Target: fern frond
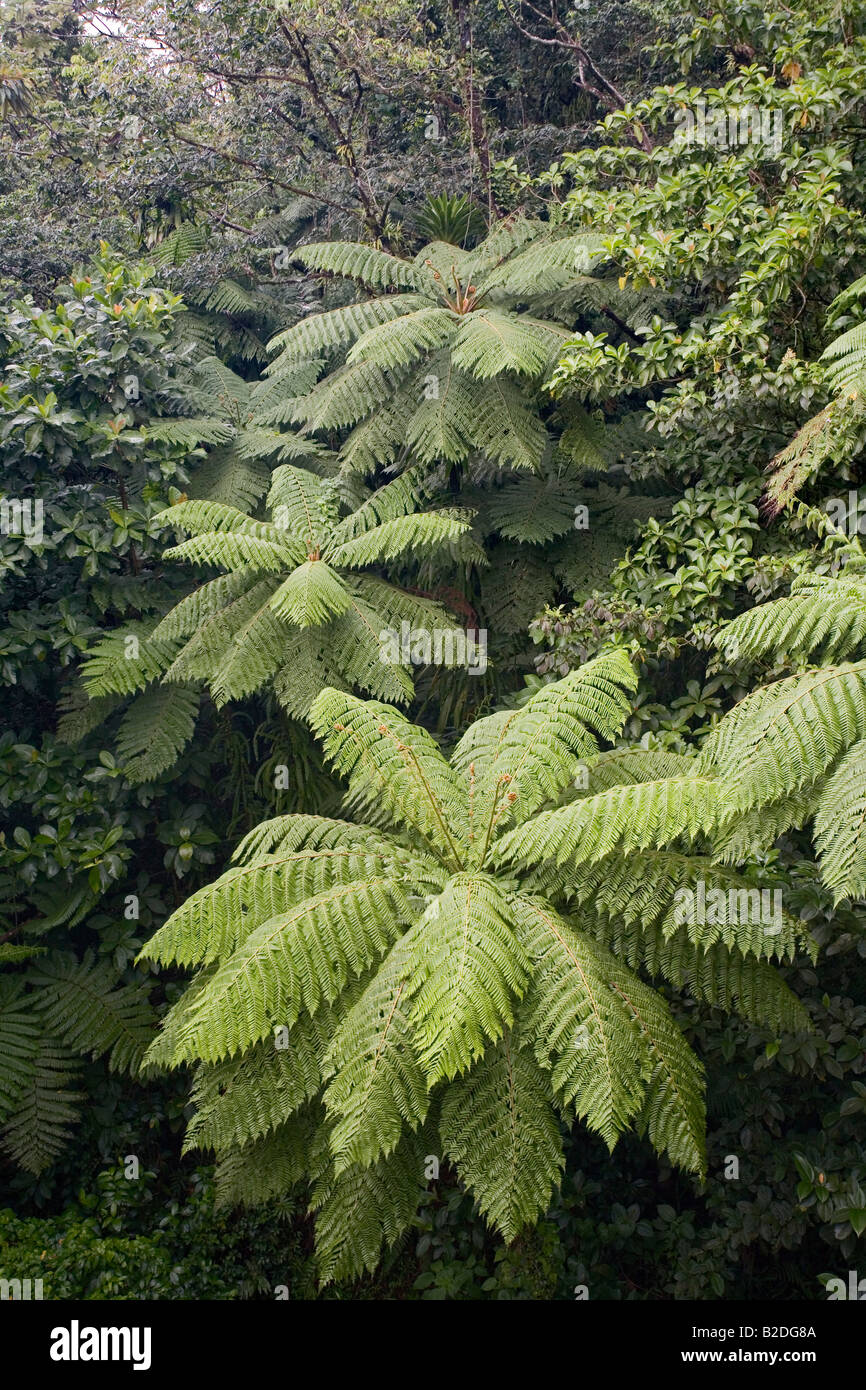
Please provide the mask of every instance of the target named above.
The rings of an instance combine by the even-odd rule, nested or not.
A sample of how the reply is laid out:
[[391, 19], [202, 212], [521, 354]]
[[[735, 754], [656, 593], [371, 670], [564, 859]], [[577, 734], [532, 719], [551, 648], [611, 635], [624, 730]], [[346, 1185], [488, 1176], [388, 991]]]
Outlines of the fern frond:
[[391, 319], [369, 330], [358, 339], [347, 355], [346, 363], [369, 362], [385, 370], [408, 367], [422, 357], [441, 348], [458, 334], [458, 318], [449, 311], [434, 305], [422, 305], [417, 308], [407, 310], [397, 320]]
[[360, 243], [340, 242], [305, 244], [292, 253], [308, 269], [322, 271], [354, 280], [368, 288], [377, 289], [408, 288], [423, 289], [424, 283], [413, 263]]
[[858, 898], [866, 896], [866, 738], [855, 742], [829, 779], [819, 801], [815, 818], [815, 841], [818, 851], [822, 881], [833, 891], [836, 904], [847, 897]]
[[541, 813], [532, 820], [506, 833], [493, 847], [493, 857], [498, 863], [531, 866], [553, 859], [558, 864], [580, 865], [601, 859], [615, 851], [626, 853], [670, 843], [683, 834], [693, 838], [702, 833], [710, 833], [726, 812], [719, 781], [708, 777], [669, 778], [614, 788], [577, 801], [558, 810]]
[[350, 605], [350, 599], [344, 583], [331, 567], [322, 559], [312, 559], [298, 566], [282, 583], [269, 600], [270, 606], [279, 618], [287, 619], [301, 628], [317, 627], [346, 612]]
[[810, 784], [866, 732], [866, 661], [804, 672], [752, 692], [724, 718], [705, 745], [704, 758], [712, 760], [725, 786], [725, 799], [731, 814], [746, 811], [765, 802], [774, 802]]
[[415, 294], [396, 294], [311, 315], [277, 335], [268, 345], [269, 353], [280, 352], [269, 368], [270, 374], [284, 369], [294, 362], [319, 358], [322, 354], [344, 349], [375, 328], [423, 307], [425, 301]]
[[322, 1070], [329, 1081], [323, 1100], [333, 1123], [329, 1136], [336, 1177], [353, 1164], [365, 1166], [389, 1155], [399, 1143], [405, 1124], [412, 1131], [425, 1121], [429, 1106], [428, 1086], [415, 1051], [409, 1008], [411, 993], [409, 957], [404, 937], [393, 949], [370, 984], [336, 1029]]
[[192, 737], [199, 706], [199, 694], [193, 690], [175, 685], [171, 687], [156, 687], [138, 696], [126, 711], [117, 735], [117, 750], [127, 778], [132, 783], [151, 781], [173, 765]]
[[450, 879], [443, 892], [431, 901], [412, 935], [409, 951], [414, 996], [411, 1014], [420, 1063], [430, 1085], [444, 1077], [453, 1078], [482, 1056], [488, 1041], [497, 1041], [513, 1022], [513, 1005], [526, 986], [528, 958], [510, 927], [508, 905], [500, 887], [488, 876], [459, 874]]
[[526, 1225], [544, 1215], [565, 1166], [559, 1124], [551, 1104], [547, 1075], [514, 1033], [506, 1033], [498, 1044], [487, 1049], [481, 1061], [449, 1088], [442, 1106], [441, 1129], [444, 1151], [458, 1166], [462, 1178], [471, 1191], [480, 1209], [510, 1243]]
[[586, 935], [577, 932], [543, 900], [516, 893], [511, 907], [518, 935], [534, 966], [532, 983], [521, 1012], [521, 1029], [534, 1050], [538, 1063], [551, 1073], [551, 1083], [562, 1107], [574, 1106], [575, 1112], [613, 1148], [617, 1138], [641, 1106], [650, 1070], [634, 1016], [611, 983], [623, 968]]
[[[338, 830], [343, 822], [291, 816], [283, 834], [276, 839], [276, 847], [226, 871], [216, 882], [200, 889], [172, 914], [141, 951], [139, 958], [167, 964], [198, 965], [228, 958], [253, 930], [311, 898], [369, 879], [420, 870], [423, 879], [430, 871], [407, 851], [368, 831], [354, 844]], [[251, 853], [245, 840], [238, 850]]]
[[367, 701], [327, 688], [316, 700], [310, 714], [310, 723], [322, 742], [327, 757], [349, 781], [349, 803], [354, 807], [383, 812], [394, 821], [412, 824], [434, 850], [452, 854], [457, 867], [460, 862], [453, 827], [449, 823], [462, 806], [459, 784], [431, 736], [393, 709], [374, 701]]
[[763, 604], [740, 615], [721, 629], [715, 644], [724, 650], [736, 650], [739, 659], [753, 660], [770, 655], [793, 666], [816, 656], [823, 662], [844, 660], [866, 642], [866, 586], [862, 580], [822, 578], [795, 586], [790, 596]]
[[137, 1070], [147, 1044], [152, 1036], [155, 1018], [148, 1002], [146, 985], [118, 985], [116, 972], [109, 960], [96, 960], [92, 952], [88, 951], [78, 960], [70, 953], [56, 952], [42, 959], [31, 974], [32, 983], [39, 986], [38, 1003], [43, 1029], [59, 1039], [75, 1052], [107, 1057], [109, 1070], [130, 1074]]
[[42, 1033], [31, 1067], [17, 1095], [15, 1110], [0, 1134], [0, 1146], [14, 1162], [26, 1171], [35, 1174], [43, 1172], [60, 1154], [68, 1141], [71, 1129], [79, 1120], [79, 1105], [85, 1098], [84, 1094], [68, 1089], [79, 1075], [76, 1061], [66, 1049]]
[[387, 951], [416, 913], [400, 881], [383, 877], [371, 877], [335, 887], [272, 917], [250, 932], [232, 954], [225, 959], [198, 998], [174, 1053], [173, 1063], [195, 1060], [217, 1062], [259, 1042], [272, 1032], [275, 1020], [291, 1028], [303, 1010], [312, 1014], [324, 1003], [333, 1003], [351, 979], [358, 977]]
[[451, 352], [452, 361], [457, 368], [481, 380], [488, 380], [505, 372], [536, 379], [548, 368], [557, 349], [562, 346], [562, 336], [550, 326], [528, 322], [525, 316], [512, 315], [490, 308], [475, 310], [465, 316], [456, 335]]
[[425, 1149], [420, 1137], [409, 1133], [392, 1153], [365, 1167], [354, 1165], [336, 1176], [332, 1171], [319, 1180], [313, 1191], [312, 1206], [316, 1213], [316, 1248], [321, 1284], [326, 1285], [336, 1279], [353, 1277], [375, 1268], [384, 1247], [392, 1246], [409, 1226], [418, 1208], [423, 1188]]

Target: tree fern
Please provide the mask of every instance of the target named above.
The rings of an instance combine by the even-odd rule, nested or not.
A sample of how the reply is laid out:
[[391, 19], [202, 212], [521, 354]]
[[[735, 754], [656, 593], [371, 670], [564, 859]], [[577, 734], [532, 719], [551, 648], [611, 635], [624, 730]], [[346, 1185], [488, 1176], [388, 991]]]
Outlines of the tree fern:
[[[196, 1106], [187, 1142], [216, 1148], [225, 1201], [260, 1201], [305, 1179], [316, 1220], [320, 1272], [324, 1280], [369, 1270], [412, 1221], [431, 1156], [449, 1157], [490, 1222], [509, 1240], [546, 1209], [562, 1170], [561, 1126], [579, 1119], [613, 1146], [622, 1130], [633, 1126], [676, 1163], [698, 1174], [705, 1170], [702, 1071], [665, 1002], [635, 971], [667, 979], [722, 1008], [738, 1008], [773, 1029], [807, 1026], [805, 1011], [769, 963], [814, 950], [800, 923], [786, 917], [778, 934], [727, 919], [705, 933], [675, 919], [673, 896], [693, 876], [740, 888], [750, 881], [719, 866], [701, 848], [725, 818], [723, 785], [696, 758], [635, 750], [597, 756], [623, 725], [637, 677], [618, 650], [539, 690], [519, 710], [494, 713], [471, 726], [448, 761], [432, 737], [391, 707], [334, 689], [321, 690], [311, 709], [311, 723], [347, 786], [346, 807], [358, 820], [286, 815], [255, 829], [239, 847], [233, 868], [178, 909], [143, 950], [145, 958], [199, 967], [188, 992], [172, 1009], [147, 1058], [149, 1068], [194, 1065]], [[575, 771], [586, 759], [597, 769], [597, 787], [573, 797]]]
[[395, 656], [382, 642], [405, 622], [413, 630], [458, 634], [456, 624], [440, 604], [389, 584], [381, 572], [395, 560], [444, 554], [482, 565], [485, 557], [470, 533], [471, 514], [460, 509], [419, 510], [429, 492], [416, 470], [368, 495], [348, 514], [336, 482], [287, 463], [274, 470], [269, 493], [270, 521], [259, 521], [232, 506], [212, 500], [184, 500], [160, 515], [188, 537], [165, 552], [168, 559], [221, 567], [229, 572], [200, 585], [156, 623], [142, 620], [105, 637], [91, 649], [82, 670], [84, 688], [94, 700], [145, 692], [125, 711], [118, 735], [118, 748], [130, 780], [150, 780], [172, 765], [193, 734], [200, 685], [206, 685], [218, 706], [270, 685], [289, 714], [305, 717], [319, 691], [326, 685], [354, 686], [394, 702], [407, 703], [413, 692], [408, 653], [401, 646]]
[[[382, 297], [312, 315], [273, 340], [271, 372], [277, 387], [254, 406], [254, 421], [295, 423], [307, 434], [344, 432], [341, 463], [361, 473], [408, 459], [462, 463], [476, 450], [502, 466], [535, 469], [549, 440], [534, 395], [571, 333], [551, 315], [533, 315], [533, 299], [564, 293], [589, 269], [598, 251], [591, 237], [563, 233], [544, 224], [519, 219], [496, 230], [471, 252], [442, 241], [432, 241], [411, 262], [361, 244], [326, 243], [301, 247], [297, 258], [311, 270], [347, 278], [363, 288], [384, 291]], [[305, 363], [325, 363], [325, 376], [306, 393], [297, 393], [292, 374]]]

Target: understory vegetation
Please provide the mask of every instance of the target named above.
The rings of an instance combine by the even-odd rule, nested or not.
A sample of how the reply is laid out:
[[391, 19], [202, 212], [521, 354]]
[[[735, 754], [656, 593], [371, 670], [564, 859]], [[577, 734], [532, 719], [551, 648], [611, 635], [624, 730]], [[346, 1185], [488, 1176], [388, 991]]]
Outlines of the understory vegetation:
[[858, 1267], [866, 1223], [866, 555], [859, 489], [866, 437], [866, 2], [620, 0], [537, 6], [529, 0], [216, 0], [0, 1], [0, 681], [0, 1279], [42, 1280], [46, 1299], [826, 1299], [828, 1281]]

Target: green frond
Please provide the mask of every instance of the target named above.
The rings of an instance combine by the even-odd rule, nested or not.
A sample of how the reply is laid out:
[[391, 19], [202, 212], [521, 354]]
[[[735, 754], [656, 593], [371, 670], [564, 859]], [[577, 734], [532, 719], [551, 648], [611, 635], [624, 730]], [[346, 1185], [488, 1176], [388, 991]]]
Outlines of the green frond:
[[504, 376], [476, 383], [476, 389], [472, 397], [475, 413], [472, 436], [475, 446], [493, 462], [502, 467], [524, 468], [533, 470], [539, 467], [548, 441], [546, 429], [521, 387]]
[[434, 305], [421, 304], [418, 308], [409, 309], [400, 316], [371, 328], [358, 339], [347, 355], [347, 364], [365, 361], [373, 363], [385, 370], [409, 366], [422, 357], [441, 348], [458, 333], [458, 318], [450, 311]]
[[260, 581], [203, 622], [181, 649], [164, 676], [168, 683], [201, 680], [218, 684], [221, 703], [236, 689], [241, 695], [250, 693], [270, 677], [280, 662], [281, 646], [286, 643], [287, 631], [268, 605], [277, 583], [274, 579]]
[[725, 786], [725, 800], [731, 815], [783, 798], [808, 785], [831, 767], [835, 759], [863, 736], [866, 725], [866, 661], [803, 672], [752, 692], [724, 717], [706, 743], [702, 756], [713, 764]]
[[324, 690], [329, 688], [347, 691], [353, 687], [396, 704], [406, 704], [412, 698], [414, 687], [411, 678], [400, 664], [382, 662], [381, 615], [358, 596], [358, 584], [353, 579], [347, 586], [349, 602], [346, 612], [323, 628], [296, 629], [292, 636], [290, 660], [274, 675], [273, 688], [280, 705], [293, 717], [307, 719], [315, 702]]
[[319, 1120], [318, 1112], [308, 1108], [284, 1124], [276, 1131], [240, 1148], [233, 1148], [221, 1156], [215, 1170], [216, 1204], [217, 1209], [240, 1205], [251, 1206], [262, 1205], [278, 1197], [282, 1197], [303, 1179], [308, 1170], [309, 1158]]
[[147, 986], [118, 984], [116, 972], [110, 960], [98, 960], [88, 950], [79, 960], [71, 953], [55, 952], [39, 961], [30, 976], [31, 982], [38, 987], [38, 1006], [42, 1031], [58, 1038], [73, 1051], [95, 1057], [106, 1056], [110, 1070], [130, 1074], [137, 1070], [147, 1044], [151, 1039], [155, 1020], [147, 998]]
[[303, 1015], [282, 1039], [271, 1035], [240, 1058], [198, 1067], [189, 1100], [197, 1108], [188, 1125], [183, 1151], [212, 1149], [218, 1152], [245, 1146], [273, 1133], [317, 1095], [322, 1085], [322, 1061], [341, 1013], [326, 1006], [311, 1017]]
[[313, 1191], [312, 1206], [316, 1213], [316, 1250], [321, 1284], [326, 1285], [336, 1279], [357, 1277], [365, 1271], [372, 1271], [378, 1264], [383, 1247], [391, 1247], [408, 1228], [418, 1208], [424, 1184], [425, 1149], [421, 1137], [410, 1133], [393, 1152], [368, 1166], [355, 1165], [336, 1175], [331, 1171], [318, 1182]]
[[551, 1073], [551, 1084], [562, 1108], [574, 1107], [575, 1112], [613, 1148], [617, 1138], [640, 1108], [651, 1069], [637, 1022], [620, 993], [612, 985], [624, 968], [585, 933], [578, 933], [543, 900], [516, 893], [510, 905], [517, 934], [533, 965], [532, 982], [520, 1013], [522, 1034], [534, 1049], [538, 1063]]
[[180, 446], [191, 450], [202, 444], [221, 445], [231, 443], [236, 435], [236, 428], [232, 423], [216, 418], [165, 418], [150, 423], [146, 430], [148, 438]]
[[866, 739], [860, 739], [852, 746], [829, 779], [819, 801], [815, 818], [815, 841], [818, 852], [822, 880], [833, 892], [836, 904], [847, 897], [858, 898], [866, 897]]
[[771, 656], [778, 662], [784, 661], [790, 665], [803, 664], [816, 655], [823, 662], [844, 660], [866, 642], [866, 586], [861, 579], [847, 579], [843, 576], [835, 579], [822, 576], [812, 581], [795, 585], [791, 595], [759, 606], [744, 613], [723, 627], [716, 641], [719, 649], [736, 651], [738, 659], [754, 660]]
[[589, 233], [579, 233], [552, 238], [539, 238], [531, 243], [528, 248], [504, 261], [496, 270], [483, 277], [482, 290], [486, 292], [498, 286], [512, 297], [536, 297], [541, 294], [555, 292], [576, 281], [584, 279], [600, 249], [601, 238]]
[[[408, 553], [420, 555], [435, 554], [447, 545], [462, 542], [464, 546], [472, 524], [469, 514], [459, 509], [443, 509], [436, 511], [393, 518], [328, 550], [328, 557], [333, 564], [360, 567], [395, 559]], [[470, 557], [477, 563], [484, 563], [484, 553], [474, 546]]]
[[336, 886], [276, 915], [252, 930], [223, 962], [201, 992], [176, 1047], [173, 1063], [196, 1060], [217, 1062], [268, 1037], [277, 1022], [291, 1028], [302, 1011], [312, 1014], [324, 1003], [333, 1003], [345, 987], [384, 955], [416, 913], [400, 881], [391, 878], [373, 877]]
[[156, 521], [168, 525], [193, 537], [210, 535], [243, 536], [277, 543], [284, 539], [280, 533], [280, 528], [270, 523], [258, 522], [234, 506], [210, 500], [202, 499], [179, 502], [157, 514]]
[[424, 283], [413, 263], [360, 243], [340, 242], [305, 244], [294, 252], [292, 256], [309, 269], [349, 278], [371, 289], [384, 289], [401, 288], [424, 289]]
[[234, 447], [215, 451], [208, 456], [195, 471], [194, 477], [188, 489], [189, 496], [194, 499], [204, 499], [225, 504], [233, 504], [246, 511], [252, 510], [266, 493], [270, 479], [270, 469], [262, 459], [245, 456], [239, 446], [241, 435]]
[[[217, 881], [198, 890], [179, 907], [143, 947], [139, 958], [166, 964], [199, 965], [229, 958], [255, 929], [313, 898], [381, 876], [387, 878], [421, 868], [422, 879], [429, 870], [415, 861], [411, 853], [368, 831], [355, 842], [341, 831], [342, 822], [292, 816], [279, 838], [271, 831], [262, 845], [275, 841], [272, 851], [258, 850], [249, 861], [228, 869]], [[246, 839], [237, 850], [247, 855], [253, 852]]]
[[411, 935], [409, 954], [413, 994], [411, 1016], [420, 1063], [430, 1085], [463, 1072], [484, 1053], [488, 1041], [497, 1041], [513, 1022], [514, 1004], [526, 988], [528, 960], [511, 927], [506, 896], [495, 880], [482, 874], [459, 874], [449, 880], [441, 894], [433, 898]]
[[269, 353], [280, 352], [271, 365], [270, 372], [283, 369], [293, 362], [318, 358], [322, 355], [344, 349], [375, 328], [424, 307], [424, 299], [414, 294], [398, 294], [309, 315], [298, 323], [278, 334], [268, 345]]
[[638, 1133], [647, 1133], [656, 1152], [667, 1153], [673, 1163], [704, 1178], [707, 1170], [705, 1134], [706, 1122], [703, 1068], [671, 1016], [667, 1005], [660, 995], [618, 964], [609, 976], [611, 986], [635, 1021], [652, 1064], [644, 1100], [636, 1118]]
[[754, 956], [744, 956], [720, 943], [705, 949], [690, 940], [683, 927], [666, 940], [660, 927], [646, 928], [637, 923], [628, 925], [621, 919], [588, 918], [585, 926], [632, 969], [643, 967], [651, 976], [664, 978], [679, 989], [685, 988], [696, 999], [729, 1013], [737, 1013], [757, 1026], [772, 1029], [776, 1035], [787, 1032], [810, 1031], [812, 1026], [809, 1014], [772, 964]]
[[81, 672], [83, 687], [92, 698], [110, 694], [127, 695], [134, 694], [162, 675], [174, 653], [175, 646], [172, 642], [153, 638], [154, 624], [152, 620], [125, 623], [122, 631], [113, 632], [100, 639], [91, 649], [82, 665]]
[[574, 481], [552, 477], [523, 477], [506, 485], [502, 490], [491, 494], [485, 506], [485, 520], [505, 538], [528, 544], [540, 544], [567, 533], [574, 528], [576, 502], [581, 498]]
[[666, 750], [651, 750], [635, 747], [625, 747], [603, 751], [588, 762], [588, 794], [594, 794], [614, 787], [664, 779], [697, 776], [700, 771], [700, 764], [696, 756], [688, 754], [676, 754]]
[[85, 1098], [83, 1094], [69, 1089], [79, 1076], [77, 1060], [61, 1045], [40, 1030], [39, 1044], [26, 1077], [17, 1094], [15, 1109], [0, 1133], [0, 1148], [19, 1166], [29, 1173], [39, 1174], [51, 1165], [66, 1145], [71, 1129], [79, 1120], [79, 1105]]
[[691, 838], [710, 832], [722, 818], [726, 809], [718, 780], [704, 777], [673, 778], [617, 787], [574, 802], [557, 810], [544, 813], [506, 833], [493, 847], [493, 856], [498, 863], [528, 866], [543, 864], [546, 859], [575, 866], [591, 863], [615, 852], [627, 853], [673, 842], [683, 834]]
[[441, 1130], [443, 1145], [480, 1208], [509, 1243], [525, 1225], [536, 1221], [547, 1209], [564, 1167], [560, 1126], [550, 1100], [550, 1088], [546, 1074], [514, 1033], [506, 1033], [497, 1045], [488, 1048], [482, 1060], [449, 1087], [442, 1105]]
[[387, 522], [408, 516], [418, 511], [430, 498], [435, 491], [427, 469], [416, 465], [374, 492], [334, 528], [332, 543], [337, 546], [344, 542], [363, 535]]
[[136, 697], [125, 713], [117, 735], [117, 749], [126, 778], [133, 783], [151, 781], [173, 765], [192, 737], [199, 706], [199, 694], [194, 690], [174, 685], [155, 687]]
[[423, 394], [423, 386], [416, 380], [411, 380], [392, 392], [389, 398], [351, 431], [340, 453], [340, 461], [343, 472], [361, 477], [377, 474], [380, 470], [406, 458], [409, 426], [418, 409], [418, 403]]
[[781, 835], [792, 828], [801, 829], [814, 814], [823, 786], [819, 781], [814, 788], [799, 790], [795, 795], [770, 803], [762, 803], [759, 808], [741, 814], [723, 826], [713, 837], [713, 858], [718, 863], [737, 864], [770, 850]]
[[118, 707], [122, 698], [117, 695], [104, 695], [90, 698], [83, 687], [75, 685], [57, 703], [61, 712], [57, 722], [57, 735], [61, 742], [74, 745], [82, 740], [90, 733], [103, 726], [107, 719]]
[[2, 977], [0, 981], [0, 1125], [4, 1124], [17, 1107], [18, 1101], [26, 1086], [33, 1082], [42, 1029], [25, 991], [24, 981], [19, 977]]
[[249, 593], [256, 583], [254, 574], [240, 570], [213, 579], [199, 586], [172, 608], [153, 631], [154, 641], [168, 643], [195, 635], [206, 621], [220, 616], [227, 605]]
[[309, 721], [323, 745], [327, 757], [349, 782], [349, 803], [354, 808], [386, 814], [393, 822], [411, 824], [440, 856], [453, 855], [455, 868], [460, 863], [455, 840], [460, 831], [449, 823], [465, 802], [455, 776], [432, 737], [389, 706], [365, 700], [328, 688], [314, 702]]
[[863, 376], [866, 371], [866, 323], [861, 322], [844, 332], [833, 340], [822, 353], [820, 361], [826, 364], [826, 379], [833, 390], [840, 392], [862, 383]]
[[583, 665], [561, 680], [541, 688], [521, 709], [504, 719], [497, 714], [476, 722], [454, 751], [452, 765], [468, 778], [472, 822], [471, 835], [483, 858], [495, 832], [499, 834], [506, 825], [525, 820], [573, 781], [577, 760], [597, 753], [595, 732], [610, 740], [618, 733], [631, 707], [624, 691], [636, 689], [637, 678], [628, 657], [619, 649]]
[[376, 363], [364, 360], [350, 363], [336, 369], [304, 395], [296, 400], [289, 418], [289, 423], [302, 424], [308, 432], [329, 431], [353, 426], [390, 399], [405, 374], [405, 369], [398, 369], [392, 376]]
[[[576, 903], [628, 924], [641, 924], [646, 930], [659, 925], [665, 940], [683, 930], [690, 941], [704, 949], [720, 941], [746, 955], [792, 961], [801, 950], [814, 959], [818, 947], [800, 918], [781, 910], [775, 911], [770, 896], [762, 898], [761, 889], [736, 873], [716, 866], [706, 857], [677, 854], [670, 851], [645, 851], [625, 857], [616, 856], [595, 866], [570, 870], [570, 887]], [[702, 884], [703, 911], [698, 913], [695, 896]], [[545, 891], [549, 891], [543, 868], [538, 878]]]
[[532, 378], [537, 377], [554, 364], [557, 349], [562, 346], [562, 337], [550, 327], [527, 321], [525, 316], [506, 313], [492, 308], [476, 309], [465, 315], [454, 340], [451, 355], [454, 366], [478, 379], [487, 380], [505, 372]]
[[402, 938], [392, 950], [373, 980], [337, 1027], [322, 1069], [328, 1082], [323, 1099], [333, 1124], [329, 1138], [336, 1177], [353, 1164], [366, 1166], [391, 1153], [399, 1143], [405, 1125], [413, 1131], [426, 1120], [429, 1105], [428, 1086], [416, 1055], [409, 1009], [412, 987], [407, 938]]
[[288, 853], [300, 850], [320, 850], [343, 849], [354, 844], [381, 849], [390, 846], [392, 842], [372, 828], [349, 821], [311, 814], [292, 813], [279, 816], [260, 823], [241, 840], [232, 855], [232, 863], [246, 864], [270, 857], [278, 851]]
[[350, 605], [350, 599], [345, 586], [338, 574], [323, 559], [312, 559], [298, 566], [282, 583], [269, 600], [270, 606], [278, 617], [292, 622], [301, 628], [317, 627], [346, 612]]
[[239, 531], [215, 532], [197, 535], [164, 551], [164, 559], [181, 560], [221, 567], [225, 569], [270, 573], [279, 573], [297, 565], [303, 559], [299, 545], [286, 535], [279, 541], [264, 539]]
[[314, 474], [306, 470], [286, 464], [274, 470], [267, 506], [274, 512], [277, 528], [287, 533], [304, 547], [307, 554], [323, 547], [329, 534], [338, 523], [339, 509], [333, 490]]
[[[441, 354], [428, 360], [425, 376], [429, 389], [425, 392], [421, 382], [414, 382], [409, 393], [414, 408], [403, 429], [403, 442], [416, 457], [429, 465], [442, 460], [453, 464], [465, 458], [471, 449], [480, 385], [453, 367], [449, 356]], [[395, 424], [403, 426], [402, 415], [397, 415]], [[344, 450], [344, 456], [351, 450], [351, 440]], [[359, 466], [357, 455], [352, 466]]]

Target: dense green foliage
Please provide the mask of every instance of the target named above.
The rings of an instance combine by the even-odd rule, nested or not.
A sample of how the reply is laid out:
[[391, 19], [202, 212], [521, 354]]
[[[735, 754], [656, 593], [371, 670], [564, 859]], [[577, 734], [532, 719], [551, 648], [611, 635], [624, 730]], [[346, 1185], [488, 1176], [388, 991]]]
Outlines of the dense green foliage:
[[866, 1226], [866, 832], [866, 566], [858, 489], [865, 442], [866, 5], [860, 0], [771, 8], [746, 0], [536, 6], [516, 0], [254, 2], [122, 0], [110, 7], [27, 0], [0, 8], [0, 556], [5, 724], [0, 745], [0, 1278], [43, 1279], [48, 1298], [821, 1298], [826, 1279], [855, 1265]]

